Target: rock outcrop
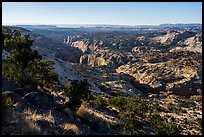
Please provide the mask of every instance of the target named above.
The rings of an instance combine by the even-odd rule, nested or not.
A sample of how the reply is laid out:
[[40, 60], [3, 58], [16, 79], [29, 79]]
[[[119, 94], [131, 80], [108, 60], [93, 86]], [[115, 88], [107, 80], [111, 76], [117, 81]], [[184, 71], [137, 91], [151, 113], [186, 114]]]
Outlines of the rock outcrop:
[[71, 46], [79, 48], [84, 54], [88, 49], [89, 47], [89, 43], [86, 41], [75, 41], [77, 42], [73, 42], [71, 45]]
[[152, 39], [153, 42], [168, 45], [166, 44], [171, 44], [176, 38], [179, 34], [179, 33], [174, 31], [172, 32], [173, 31], [168, 31], [167, 34], [166, 34], [162, 36], [158, 36]]
[[202, 32], [197, 34], [196, 35], [186, 39], [182, 40], [177, 43], [177, 47], [170, 50], [170, 52], [181, 51], [190, 51], [195, 52], [202, 53]]
[[101, 57], [95, 57], [94, 55], [90, 54], [86, 54], [80, 57], [80, 63], [83, 64], [89, 65], [93, 67], [94, 66], [100, 66], [107, 65], [105, 59]]

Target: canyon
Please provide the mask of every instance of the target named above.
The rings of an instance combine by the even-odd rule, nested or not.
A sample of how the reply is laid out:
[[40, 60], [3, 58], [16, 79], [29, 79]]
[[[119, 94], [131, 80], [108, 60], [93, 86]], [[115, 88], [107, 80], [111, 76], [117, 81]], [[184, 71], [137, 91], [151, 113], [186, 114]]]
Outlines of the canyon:
[[[195, 120], [202, 118], [202, 29], [195, 27], [190, 27], [186, 26], [180, 27], [169, 27], [167, 23], [168, 28], [161, 24], [162, 27], [150, 28], [127, 28], [123, 29], [104, 27], [98, 28], [86, 27], [81, 29], [77, 28], [62, 28], [52, 27], [48, 29], [44, 28], [27, 26], [8, 26], [13, 30], [17, 30], [24, 34], [29, 34], [35, 41], [33, 48], [37, 50], [42, 56], [44, 60], [50, 60], [54, 61], [54, 66], [55, 70], [59, 76], [59, 82], [58, 86], [60, 87], [74, 80], [80, 80], [87, 79], [90, 85], [90, 90], [95, 97], [99, 95], [108, 96], [130, 96], [137, 94], [144, 96], [153, 102], [159, 102], [160, 106], [164, 108], [164, 111], [160, 113], [161, 116], [168, 115], [170, 121], [176, 121], [181, 128], [183, 135], [187, 135], [202, 134], [201, 131], [194, 128]], [[67, 98], [64, 93], [52, 93], [52, 95], [34, 93], [27, 95], [18, 100], [19, 104], [17, 108], [13, 107], [9, 109], [10, 115], [18, 111], [18, 118], [22, 115], [28, 117], [32, 114], [28, 108], [33, 108], [31, 104], [26, 105], [26, 98], [36, 96], [43, 99], [35, 102], [39, 103], [34, 110], [42, 110], [39, 107], [40, 102], [48, 106], [45, 114], [49, 114], [49, 109], [51, 105], [56, 106], [63, 105], [63, 114], [56, 109], [53, 109], [53, 113], [56, 118], [60, 117], [64, 118], [58, 123], [62, 124], [63, 120], [72, 123], [77, 131], [76, 134], [102, 134], [105, 132], [95, 130], [89, 125], [84, 124], [80, 119], [76, 120], [72, 119], [68, 108], [65, 106]], [[116, 134], [116, 132], [110, 128], [111, 123], [119, 123], [121, 122], [114, 114], [107, 111], [92, 107], [85, 107], [83, 104], [80, 109], [87, 112], [87, 116], [92, 115], [100, 118], [92, 120], [105, 122], [107, 127], [105, 130], [112, 134]], [[16, 87], [10, 80], [3, 78], [2, 83], [4, 93], [10, 90], [14, 90]], [[60, 134], [62, 126], [59, 128], [56, 121], [51, 118], [53, 125], [51, 128], [55, 134]], [[2, 60], [5, 60], [9, 54], [5, 51], [2, 52]], [[3, 130], [7, 135], [7, 129], [11, 129], [11, 125], [8, 124]], [[9, 31], [4, 25], [1, 32]], [[186, 113], [183, 112], [175, 113], [181, 109], [186, 111]], [[60, 104], [60, 100], [64, 100], [64, 102]], [[175, 112], [170, 110], [175, 108]], [[48, 105], [48, 101], [52, 103]], [[46, 128], [46, 132], [50, 132]], [[70, 119], [67, 119], [67, 114]], [[103, 127], [103, 124], [98, 126]]]

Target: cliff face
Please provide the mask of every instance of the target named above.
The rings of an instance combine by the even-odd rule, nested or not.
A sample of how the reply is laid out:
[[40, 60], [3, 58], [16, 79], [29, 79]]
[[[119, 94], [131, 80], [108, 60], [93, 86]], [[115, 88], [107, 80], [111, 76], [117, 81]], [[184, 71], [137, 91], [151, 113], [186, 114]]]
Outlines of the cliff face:
[[95, 57], [94, 55], [90, 54], [86, 54], [80, 57], [80, 63], [83, 64], [89, 65], [93, 67], [94, 66], [100, 66], [107, 65], [107, 64], [104, 58], [100, 57]]
[[[91, 42], [88, 40], [82, 39], [84, 40], [73, 41], [75, 42], [71, 41], [70, 41], [71, 37], [67, 37], [70, 39], [65, 40], [66, 42], [69, 41], [69, 43], [66, 44], [70, 44], [73, 47], [77, 48], [82, 51], [83, 55], [80, 56], [79, 63], [81, 64], [85, 64], [93, 67], [94, 66], [100, 66], [107, 65], [108, 63], [106, 58], [105, 60], [104, 55], [102, 52], [106, 52], [108, 51], [104, 51], [104, 49], [100, 47], [103, 43], [99, 41], [95, 41]], [[107, 56], [105, 57], [107, 58]]]
[[83, 54], [78, 54], [76, 55], [77, 57], [80, 56], [78, 61], [79, 63], [88, 65], [93, 66], [102, 66], [107, 64], [105, 59], [102, 57], [96, 57], [95, 50], [98, 49], [101, 44], [97, 41], [90, 42], [90, 41], [85, 39], [74, 41], [72, 40], [75, 39], [70, 36], [68, 36], [68, 38], [64, 40], [64, 44], [65, 43], [80, 50], [82, 53]]
[[88, 42], [82, 41], [75, 41], [77, 42], [73, 42], [71, 45], [71, 46], [79, 48], [84, 54], [89, 48], [89, 46]]
[[95, 41], [91, 42], [87, 40], [80, 40], [73, 42], [69, 42], [69, 45], [70, 43], [72, 47], [74, 47], [78, 48], [85, 54], [89, 54], [95, 51], [100, 45], [98, 41]]

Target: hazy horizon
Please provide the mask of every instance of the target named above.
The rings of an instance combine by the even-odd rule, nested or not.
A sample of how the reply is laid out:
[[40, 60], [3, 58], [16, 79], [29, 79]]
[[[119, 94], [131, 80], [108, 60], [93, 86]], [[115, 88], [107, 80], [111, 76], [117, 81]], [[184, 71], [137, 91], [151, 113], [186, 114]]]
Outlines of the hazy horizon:
[[[144, 26], [142, 25], [147, 26], [158, 26], [162, 24], [145, 24], [131, 25], [116, 24], [31, 24], [21, 23], [15, 24], [9, 23], [11, 24], [1, 24], [4, 25], [34, 25], [32, 26], [37, 25], [35, 26], [40, 25], [46, 25], [50, 26], [48, 25], [53, 26], [61, 25], [64, 26], [62, 25], [69, 26], [73, 26], [71, 25], [76, 26], [85, 25], [90, 26], [97, 25], [95, 26], [99, 25], [97, 26], [104, 25], [109, 25], [118, 26], [116, 25], [121, 26]], [[192, 23], [161, 23], [164, 24], [201, 24], [202, 26], [202, 23], [190, 22]]]
[[125, 25], [129, 26], [142, 25], [148, 25], [171, 24], [188, 24], [197, 23], [202, 24], [202, 2], [2, 2], [2, 25]]

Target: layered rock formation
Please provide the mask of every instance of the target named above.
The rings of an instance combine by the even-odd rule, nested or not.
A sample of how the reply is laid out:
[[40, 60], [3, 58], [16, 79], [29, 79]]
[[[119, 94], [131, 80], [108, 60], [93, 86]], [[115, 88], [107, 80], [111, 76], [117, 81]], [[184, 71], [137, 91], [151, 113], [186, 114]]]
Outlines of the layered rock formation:
[[[171, 58], [168, 54], [161, 55], [157, 57], [158, 59], [150, 62], [150, 61], [146, 62], [145, 58], [143, 58], [144, 60], [142, 61], [124, 65], [121, 66], [116, 69], [116, 72], [120, 73], [122, 72], [129, 75], [134, 76], [135, 80], [142, 84], [146, 84], [153, 88], [157, 90], [157, 92], [162, 91], [166, 91], [171, 90], [177, 92], [179, 95], [178, 91], [179, 91], [181, 96], [183, 94], [189, 95], [196, 94], [197, 90], [201, 89], [201, 70], [200, 68], [201, 64], [201, 60], [199, 60], [200, 56], [192, 55], [192, 53], [182, 52], [179, 53], [175, 53], [171, 56], [175, 58]], [[150, 58], [152, 60], [151, 55], [150, 53], [146, 53], [146, 58]], [[167, 60], [162, 60], [162, 56], [164, 56], [164, 55], [168, 57]], [[186, 89], [191, 89], [191, 91], [187, 92], [189, 91]], [[190, 54], [193, 56], [188, 57]], [[189, 84], [184, 84], [187, 82]], [[193, 84], [194, 82], [198, 84]], [[178, 88], [173, 88], [173, 87], [177, 87]], [[161, 60], [159, 60], [160, 57]]]
[[84, 55], [80, 57], [80, 64], [84, 64], [89, 65], [93, 67], [94, 66], [100, 66], [107, 65], [105, 59], [101, 57], [95, 57], [94, 55], [90, 54], [84, 54]]

